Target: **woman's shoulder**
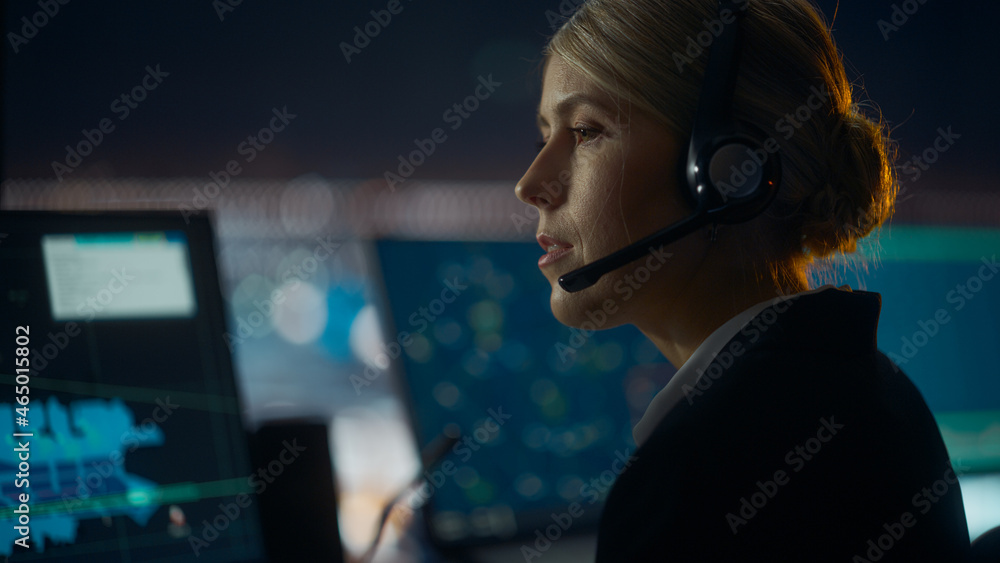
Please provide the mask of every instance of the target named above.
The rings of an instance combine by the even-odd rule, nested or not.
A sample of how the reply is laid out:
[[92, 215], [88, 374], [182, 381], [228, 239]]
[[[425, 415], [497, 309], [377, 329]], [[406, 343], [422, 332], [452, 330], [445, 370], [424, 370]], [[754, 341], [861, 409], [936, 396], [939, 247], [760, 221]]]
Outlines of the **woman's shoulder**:
[[[766, 545], [777, 537], [796, 536], [790, 545], [844, 545], [861, 554], [867, 534], [877, 538], [881, 524], [910, 510], [913, 496], [948, 473], [948, 457], [934, 419], [915, 386], [874, 346], [880, 302], [878, 294], [821, 292], [791, 303], [774, 317], [761, 312], [753, 331], [742, 331], [730, 341], [742, 343], [745, 351], [731, 362], [720, 354], [715, 360], [727, 366], [717, 378], [668, 412], [645, 443], [636, 452], [636, 461], [618, 480], [608, 500], [607, 511], [618, 523], [601, 522], [605, 538], [626, 532], [629, 526], [651, 526], [650, 533], [669, 529], [735, 546]], [[957, 484], [937, 509], [937, 523], [925, 525], [929, 537], [961, 543], [964, 513]]]

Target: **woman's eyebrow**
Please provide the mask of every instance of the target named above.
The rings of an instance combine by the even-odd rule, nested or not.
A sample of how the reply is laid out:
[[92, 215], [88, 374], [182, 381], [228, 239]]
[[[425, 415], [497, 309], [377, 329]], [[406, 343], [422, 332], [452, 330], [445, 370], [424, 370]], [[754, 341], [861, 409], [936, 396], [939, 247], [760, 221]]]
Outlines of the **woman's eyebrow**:
[[[578, 106], [584, 105], [592, 107], [606, 114], [611, 115], [612, 113], [606, 104], [600, 100], [584, 93], [575, 93], [567, 96], [556, 103], [554, 112], [558, 116], [563, 116], [569, 113]], [[549, 125], [548, 121], [542, 114], [541, 104], [537, 109], [536, 120], [539, 128]]]

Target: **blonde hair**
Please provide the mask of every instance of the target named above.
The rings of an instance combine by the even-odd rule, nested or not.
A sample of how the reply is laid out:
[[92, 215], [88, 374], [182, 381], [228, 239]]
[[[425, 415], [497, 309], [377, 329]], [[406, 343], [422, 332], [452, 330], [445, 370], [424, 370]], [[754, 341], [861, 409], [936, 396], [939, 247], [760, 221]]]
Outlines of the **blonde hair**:
[[[766, 213], [768, 229], [763, 234], [769, 260], [798, 266], [837, 252], [854, 252], [857, 242], [890, 217], [898, 186], [893, 168], [894, 148], [881, 122], [868, 118], [854, 101], [841, 57], [819, 12], [808, 0], [745, 0], [737, 4], [745, 13], [733, 117], [751, 124], [779, 142], [783, 168], [780, 192]], [[687, 140], [692, 128], [710, 43], [721, 24], [715, 0], [589, 0], [561, 27], [547, 45], [546, 58], [556, 55], [580, 70], [609, 93], [662, 124], [680, 139]]]

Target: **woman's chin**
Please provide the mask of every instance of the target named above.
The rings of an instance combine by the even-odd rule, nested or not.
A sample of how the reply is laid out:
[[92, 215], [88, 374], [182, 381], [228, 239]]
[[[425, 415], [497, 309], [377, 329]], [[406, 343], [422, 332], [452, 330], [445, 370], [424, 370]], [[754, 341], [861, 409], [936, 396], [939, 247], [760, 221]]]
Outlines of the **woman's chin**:
[[607, 298], [598, 285], [576, 293], [566, 292], [554, 281], [550, 304], [554, 317], [565, 326], [590, 330], [611, 328], [622, 324], [621, 320], [614, 317], [621, 309], [617, 306], [606, 308], [607, 302], [615, 300]]

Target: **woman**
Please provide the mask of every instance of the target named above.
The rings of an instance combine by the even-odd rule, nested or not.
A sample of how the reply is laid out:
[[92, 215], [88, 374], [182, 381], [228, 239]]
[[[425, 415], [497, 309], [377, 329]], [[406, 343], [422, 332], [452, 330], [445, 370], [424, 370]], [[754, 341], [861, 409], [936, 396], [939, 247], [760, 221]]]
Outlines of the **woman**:
[[[890, 144], [881, 127], [858, 110], [838, 52], [818, 11], [805, 0], [743, 1], [717, 4], [710, 0], [590, 0], [555, 34], [547, 49], [538, 122], [543, 140], [538, 155], [516, 187], [517, 197], [539, 209], [538, 241], [546, 251], [538, 265], [552, 285], [551, 308], [562, 323], [579, 327], [600, 310], [608, 316], [603, 328], [634, 323], [679, 370], [635, 428], [636, 457], [608, 495], [598, 537], [598, 561], [728, 561], [737, 558], [807, 561], [962, 561], [970, 544], [960, 490], [935, 421], [913, 383], [875, 347], [880, 295], [830, 286], [809, 290], [804, 269], [814, 258], [855, 250], [855, 242], [889, 218], [897, 186], [892, 168]], [[781, 162], [778, 193], [760, 215], [735, 225], [709, 225], [608, 274], [580, 292], [565, 291], [557, 280], [695, 212], [687, 177], [687, 149], [705, 78], [709, 43], [730, 25], [740, 26], [732, 114], [741, 127], [756, 127], [762, 146], [773, 147]]]

